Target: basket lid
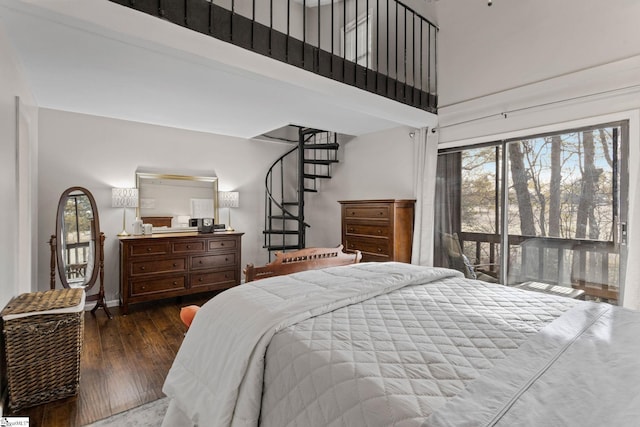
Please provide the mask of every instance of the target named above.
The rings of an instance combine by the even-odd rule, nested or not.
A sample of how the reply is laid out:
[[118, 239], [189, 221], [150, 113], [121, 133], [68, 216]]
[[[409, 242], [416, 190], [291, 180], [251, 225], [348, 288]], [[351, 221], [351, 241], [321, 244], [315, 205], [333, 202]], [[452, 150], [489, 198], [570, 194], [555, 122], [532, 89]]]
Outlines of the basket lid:
[[42, 292], [24, 293], [15, 298], [10, 301], [0, 314], [4, 321], [34, 315], [78, 312], [84, 310], [85, 293], [83, 289], [79, 288], [71, 288], [67, 289], [51, 290]]

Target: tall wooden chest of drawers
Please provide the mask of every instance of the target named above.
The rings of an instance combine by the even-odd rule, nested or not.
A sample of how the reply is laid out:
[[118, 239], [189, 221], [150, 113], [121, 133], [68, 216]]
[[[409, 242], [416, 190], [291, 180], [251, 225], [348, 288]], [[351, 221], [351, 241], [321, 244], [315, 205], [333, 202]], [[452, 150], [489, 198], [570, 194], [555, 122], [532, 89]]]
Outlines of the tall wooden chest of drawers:
[[411, 262], [412, 244], [415, 200], [404, 200], [387, 199], [383, 200], [364, 200], [340, 201], [342, 213], [342, 243], [347, 251], [360, 250], [363, 256], [362, 261], [388, 261]]
[[222, 290], [238, 285], [241, 280], [241, 237], [243, 233], [231, 232], [204, 234], [190, 233], [171, 233], [140, 236], [120, 237], [120, 299], [123, 313], [127, 313], [129, 304], [216, 290]]

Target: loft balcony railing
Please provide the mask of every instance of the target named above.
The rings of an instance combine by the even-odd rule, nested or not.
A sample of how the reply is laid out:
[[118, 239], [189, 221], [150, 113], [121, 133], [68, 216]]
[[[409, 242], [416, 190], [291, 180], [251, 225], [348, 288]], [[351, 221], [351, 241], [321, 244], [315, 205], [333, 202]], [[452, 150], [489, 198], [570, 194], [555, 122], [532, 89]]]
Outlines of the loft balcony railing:
[[110, 0], [216, 38], [341, 82], [433, 113], [437, 113], [437, 27], [410, 7], [397, 0], [146, 0]]
[[[534, 281], [571, 287], [584, 290], [588, 298], [616, 303], [619, 299], [618, 255], [614, 242], [582, 239], [569, 239], [550, 237], [532, 237], [516, 235], [508, 235], [508, 276], [509, 284], [513, 285], [529, 281]], [[477, 268], [495, 277], [499, 277], [500, 261], [500, 235], [474, 232], [462, 232], [458, 234], [462, 250]]]

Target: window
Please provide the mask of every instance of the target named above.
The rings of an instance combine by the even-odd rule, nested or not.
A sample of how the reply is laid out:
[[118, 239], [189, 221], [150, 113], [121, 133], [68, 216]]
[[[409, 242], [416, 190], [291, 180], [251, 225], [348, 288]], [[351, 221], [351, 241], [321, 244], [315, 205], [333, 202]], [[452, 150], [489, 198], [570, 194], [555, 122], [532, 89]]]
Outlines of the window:
[[[439, 207], [438, 212], [450, 212], [436, 217], [438, 230], [449, 235], [457, 235], [465, 254], [477, 268], [493, 275], [509, 285], [533, 281], [584, 289], [589, 298], [614, 302], [618, 300], [622, 258], [620, 235], [626, 219], [626, 156], [627, 122], [620, 122], [499, 142], [482, 146], [442, 152], [438, 162], [438, 193], [447, 191], [448, 195], [437, 194], [437, 203], [449, 203], [449, 208]], [[446, 265], [447, 260], [442, 258], [438, 265]]]

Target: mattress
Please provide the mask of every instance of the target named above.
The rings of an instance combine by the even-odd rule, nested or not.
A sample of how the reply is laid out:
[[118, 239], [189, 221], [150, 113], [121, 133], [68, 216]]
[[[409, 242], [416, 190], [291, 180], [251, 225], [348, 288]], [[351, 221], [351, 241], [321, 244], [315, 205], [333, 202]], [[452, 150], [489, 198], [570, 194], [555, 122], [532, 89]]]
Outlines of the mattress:
[[[365, 263], [272, 278], [246, 284], [220, 294], [207, 303], [196, 316], [166, 380], [164, 390], [172, 400], [163, 425], [374, 426], [535, 425], [567, 425], [576, 409], [555, 399], [555, 405], [535, 406], [547, 392], [544, 385], [553, 383], [554, 395], [571, 395], [576, 384], [566, 378], [578, 378], [587, 369], [596, 371], [590, 382], [619, 387], [622, 383], [634, 390], [640, 386], [640, 368], [631, 361], [640, 348], [637, 330], [639, 314], [611, 307], [465, 279], [453, 270], [419, 267], [397, 263]], [[598, 404], [602, 396], [592, 391], [581, 399], [582, 411]], [[601, 356], [612, 351], [625, 362], [612, 373], [610, 359]], [[621, 412], [621, 422], [638, 416], [640, 404]], [[602, 345], [603, 331], [613, 331], [615, 320], [627, 326], [607, 336], [612, 341]], [[594, 339], [603, 346], [594, 357], [583, 355], [594, 347]], [[616, 407], [628, 406], [629, 398], [616, 397]], [[612, 377], [604, 381], [596, 380], [599, 370]], [[540, 424], [549, 420], [562, 420], [566, 424]]]

